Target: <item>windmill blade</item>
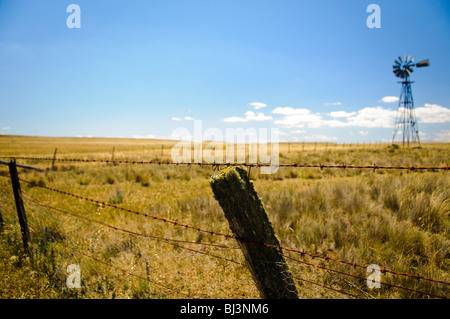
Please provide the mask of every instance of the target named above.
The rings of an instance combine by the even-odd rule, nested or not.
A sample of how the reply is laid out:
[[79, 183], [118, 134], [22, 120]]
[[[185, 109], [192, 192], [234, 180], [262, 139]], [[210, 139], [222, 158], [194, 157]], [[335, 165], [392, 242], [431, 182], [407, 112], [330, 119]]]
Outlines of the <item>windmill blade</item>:
[[398, 60], [400, 61], [400, 65], [403, 61], [402, 59], [399, 55]]
[[402, 78], [403, 76], [403, 72], [399, 70], [395, 70], [394, 72], [396, 76]]
[[430, 66], [430, 62], [429, 59], [427, 59], [422, 61], [421, 61], [417, 63], [416, 62], [416, 67], [425, 67]]

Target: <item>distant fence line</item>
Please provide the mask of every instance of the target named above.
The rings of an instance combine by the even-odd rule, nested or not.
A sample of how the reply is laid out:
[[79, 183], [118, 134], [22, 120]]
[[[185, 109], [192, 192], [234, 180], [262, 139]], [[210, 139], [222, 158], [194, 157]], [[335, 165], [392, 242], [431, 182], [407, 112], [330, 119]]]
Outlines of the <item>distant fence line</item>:
[[379, 169], [396, 170], [406, 170], [410, 171], [421, 170], [435, 171], [450, 170], [450, 166], [405, 166], [379, 165], [375, 164], [369, 165], [334, 164], [303, 164], [299, 163], [277, 164], [253, 163], [227, 163], [187, 162], [155, 161], [118, 160], [97, 159], [63, 158], [35, 157], [0, 156], [0, 157], [15, 160], [24, 160], [62, 162], [102, 163], [111, 164], [159, 165], [187, 165], [220, 167], [233, 166], [256, 167], [268, 167], [291, 168], [319, 168], [322, 170], [326, 168], [357, 169], [370, 169], [375, 170]]

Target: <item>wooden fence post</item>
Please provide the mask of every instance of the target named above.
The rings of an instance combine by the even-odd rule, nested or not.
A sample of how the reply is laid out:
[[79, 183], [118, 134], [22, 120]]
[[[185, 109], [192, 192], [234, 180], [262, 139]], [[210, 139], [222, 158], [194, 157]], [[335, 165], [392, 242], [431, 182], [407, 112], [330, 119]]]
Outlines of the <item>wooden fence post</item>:
[[298, 299], [296, 288], [287, 264], [284, 259], [280, 248], [271, 247], [280, 245], [267, 214], [244, 168], [240, 167], [227, 167], [217, 174], [213, 176], [210, 182], [214, 195], [222, 208], [231, 228], [244, 255], [253, 278], [262, 299]]
[[54, 170], [55, 170], [55, 165], [57, 150], [57, 148], [55, 148], [54, 155], [52, 161], [52, 165], [51, 169]]
[[114, 161], [114, 157], [115, 147], [113, 147], [111, 157], [111, 161], [112, 165], [116, 165], [116, 163]]
[[20, 184], [18, 176], [16, 164], [15, 160], [9, 163], [9, 169], [12, 185], [15, 200], [18, 216], [20, 226], [22, 235], [23, 243], [25, 251], [29, 254], [29, 250], [30, 234], [24, 207], [21, 192]]

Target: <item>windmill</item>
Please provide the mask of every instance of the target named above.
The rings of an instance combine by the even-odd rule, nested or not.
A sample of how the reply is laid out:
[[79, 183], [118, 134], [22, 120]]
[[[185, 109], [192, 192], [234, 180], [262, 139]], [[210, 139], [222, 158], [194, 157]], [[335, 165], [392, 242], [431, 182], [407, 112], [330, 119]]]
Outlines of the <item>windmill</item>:
[[411, 83], [415, 83], [410, 81], [410, 74], [414, 71], [414, 67], [425, 67], [430, 65], [429, 59], [424, 60], [415, 64], [413, 59], [409, 56], [404, 55], [403, 57], [398, 58], [393, 66], [393, 71], [395, 75], [403, 80], [400, 82], [402, 86], [399, 100], [398, 111], [392, 143], [394, 143], [395, 138], [400, 128], [402, 129], [402, 137], [403, 147], [405, 143], [409, 146], [410, 143], [418, 143], [420, 147], [420, 142], [417, 123], [414, 110], [414, 103], [412, 94]]

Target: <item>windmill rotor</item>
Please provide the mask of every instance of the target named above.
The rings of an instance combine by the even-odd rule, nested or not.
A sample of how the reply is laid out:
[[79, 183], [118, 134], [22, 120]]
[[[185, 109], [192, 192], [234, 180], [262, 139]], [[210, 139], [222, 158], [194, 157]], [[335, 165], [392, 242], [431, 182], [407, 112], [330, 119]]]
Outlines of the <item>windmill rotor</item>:
[[[404, 55], [402, 59], [402, 57], [397, 57], [399, 58], [395, 60], [395, 62], [393, 66], [393, 71], [396, 76], [400, 78], [408, 78], [414, 70], [413, 67], [417, 65], [415, 64], [414, 63], [414, 59], [412, 59], [410, 55], [408, 56]], [[422, 65], [420, 66], [424, 66], [426, 65]]]

